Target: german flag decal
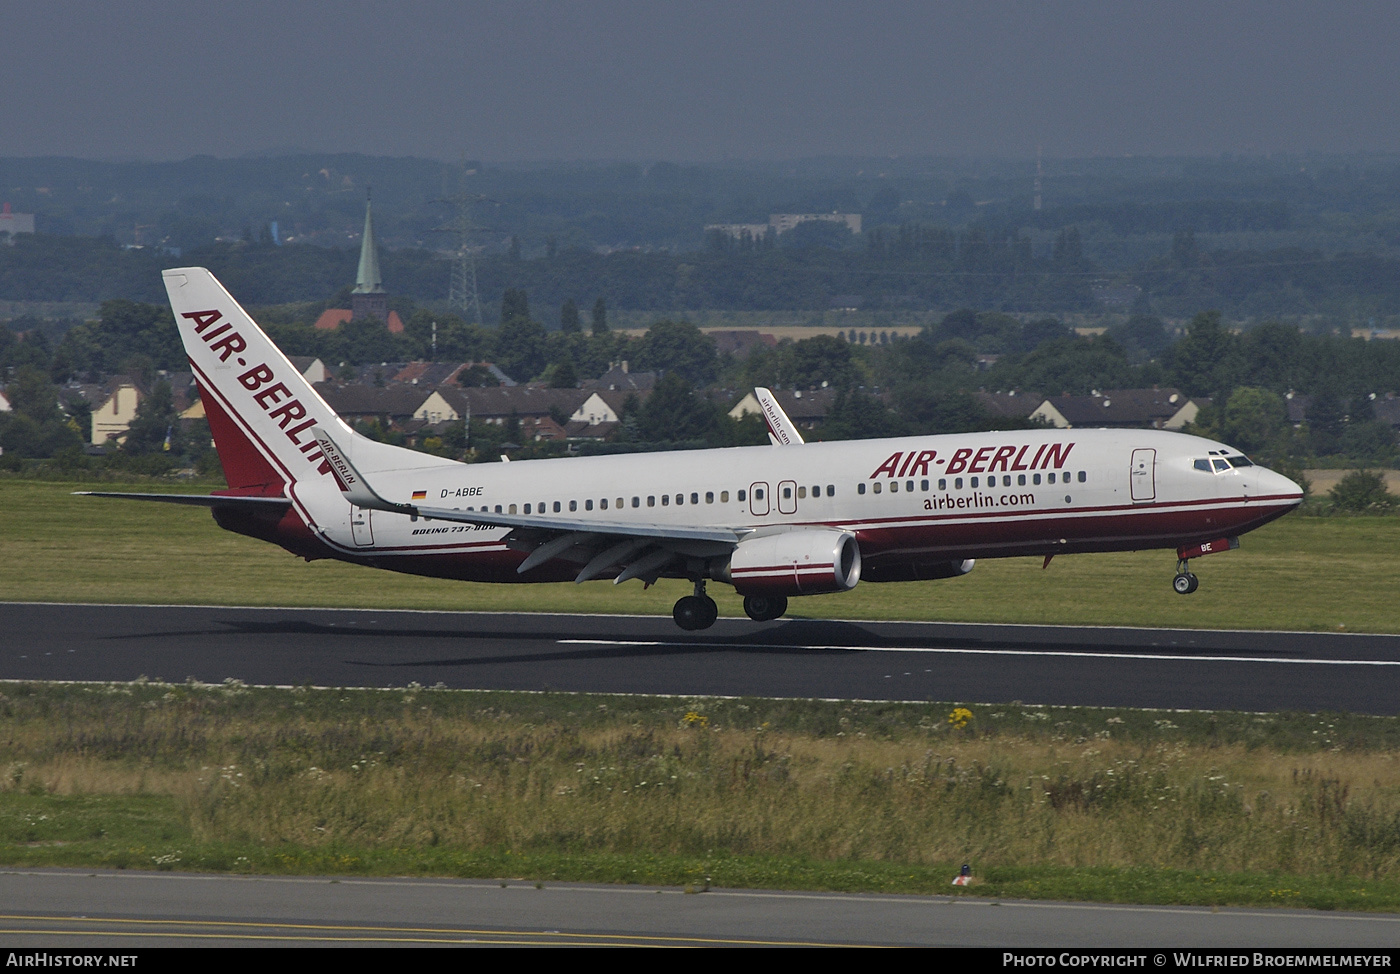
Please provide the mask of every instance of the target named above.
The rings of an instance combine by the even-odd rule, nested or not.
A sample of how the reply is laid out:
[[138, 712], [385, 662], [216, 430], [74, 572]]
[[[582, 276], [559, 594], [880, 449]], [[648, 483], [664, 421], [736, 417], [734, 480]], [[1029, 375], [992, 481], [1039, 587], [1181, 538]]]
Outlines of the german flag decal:
[[421, 500], [426, 498], [426, 491], [419, 490], [412, 493], [412, 499], [416, 501], [417, 500]]

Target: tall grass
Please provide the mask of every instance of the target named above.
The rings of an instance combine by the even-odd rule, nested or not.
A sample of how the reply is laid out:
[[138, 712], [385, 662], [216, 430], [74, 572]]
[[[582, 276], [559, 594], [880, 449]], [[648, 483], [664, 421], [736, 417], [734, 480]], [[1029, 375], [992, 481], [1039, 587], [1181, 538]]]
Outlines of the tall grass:
[[[141, 837], [141, 856], [122, 863], [236, 865], [305, 851], [315, 863], [362, 863], [393, 853], [443, 852], [547, 857], [670, 856], [700, 863], [715, 882], [735, 881], [724, 864], [749, 859], [945, 871], [969, 860], [981, 876], [1009, 870], [1185, 870], [1400, 882], [1400, 790], [1393, 719], [1319, 715], [1175, 714], [1083, 709], [973, 708], [961, 729], [950, 705], [860, 705], [809, 701], [665, 700], [444, 691], [253, 690], [228, 686], [8, 687], [0, 704], [0, 838], [12, 852], [95, 839], [90, 812], [65, 826], [66, 802], [103, 796], [161, 797], [172, 810], [164, 842], [129, 831], [122, 850]], [[46, 799], [52, 819], [34, 819]]]

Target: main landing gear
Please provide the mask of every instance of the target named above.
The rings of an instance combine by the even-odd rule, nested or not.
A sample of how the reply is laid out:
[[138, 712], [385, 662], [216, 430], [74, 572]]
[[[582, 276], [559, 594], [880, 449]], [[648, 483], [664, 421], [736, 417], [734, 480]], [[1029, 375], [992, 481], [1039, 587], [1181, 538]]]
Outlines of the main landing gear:
[[1177, 572], [1172, 583], [1173, 589], [1177, 594], [1186, 595], [1194, 593], [1199, 585], [1199, 579], [1195, 574], [1188, 571], [1188, 561], [1183, 559], [1178, 560]]
[[761, 622], [774, 620], [784, 615], [788, 607], [788, 599], [783, 596], [746, 596], [743, 603], [744, 611], [752, 620]]
[[713, 625], [718, 615], [718, 608], [714, 600], [708, 597], [705, 592], [706, 584], [704, 579], [696, 579], [693, 595], [678, 599], [673, 608], [673, 619], [682, 630], [693, 631], [706, 629]]

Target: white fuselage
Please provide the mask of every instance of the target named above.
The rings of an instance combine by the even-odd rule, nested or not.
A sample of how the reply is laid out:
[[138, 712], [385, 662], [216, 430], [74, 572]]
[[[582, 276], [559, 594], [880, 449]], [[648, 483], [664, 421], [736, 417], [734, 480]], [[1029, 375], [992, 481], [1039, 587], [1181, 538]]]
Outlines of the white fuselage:
[[[744, 532], [823, 526], [855, 533], [870, 581], [882, 579], [886, 566], [1014, 555], [1173, 547], [1239, 534], [1289, 511], [1302, 497], [1298, 486], [1263, 467], [1210, 462], [1239, 452], [1209, 440], [1159, 430], [1069, 430], [979, 433], [811, 444], [431, 467], [381, 472], [375, 479], [380, 493], [393, 503], [605, 522], [722, 526]], [[443, 575], [526, 582], [550, 573], [518, 577], [513, 569], [523, 556], [506, 545], [507, 529], [352, 508], [328, 476], [296, 483], [290, 492], [297, 508], [336, 558], [372, 558], [378, 566], [438, 575], [427, 562], [444, 558]]]

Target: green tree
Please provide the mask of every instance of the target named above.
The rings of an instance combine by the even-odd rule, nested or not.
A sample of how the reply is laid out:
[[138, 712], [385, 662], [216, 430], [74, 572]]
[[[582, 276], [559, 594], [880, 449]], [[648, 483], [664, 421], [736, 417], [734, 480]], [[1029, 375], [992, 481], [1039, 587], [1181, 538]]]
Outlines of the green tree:
[[878, 438], [901, 435], [906, 431], [904, 423], [882, 401], [859, 390], [846, 389], [838, 393], [818, 433], [821, 440], [844, 440]]
[[666, 373], [657, 383], [649, 397], [641, 405], [637, 412], [637, 430], [643, 440], [656, 443], [665, 442], [704, 441], [709, 445], [727, 445], [726, 417], [722, 408], [697, 393], [693, 386], [676, 371]]
[[[184, 445], [180, 432], [178, 415], [174, 405], [173, 392], [169, 381], [161, 380], [154, 384], [149, 394], [142, 399], [122, 445], [122, 452], [133, 455], [142, 455], [165, 452], [177, 457], [182, 454]], [[165, 450], [167, 435], [171, 441], [170, 450]]]
[[591, 330], [593, 335], [598, 336], [607, 334], [609, 330], [607, 315], [607, 307], [605, 299], [600, 295], [593, 304]]
[[1255, 452], [1266, 448], [1285, 426], [1287, 417], [1283, 401], [1278, 395], [1266, 389], [1255, 387], [1239, 387], [1232, 392], [1225, 406], [1222, 433], [1227, 441], [1248, 452]]
[[1197, 313], [1188, 327], [1187, 334], [1172, 348], [1169, 358], [1170, 373], [1174, 383], [1190, 396], [1221, 395], [1235, 384], [1235, 377], [1240, 373], [1239, 352], [1239, 339], [1222, 324], [1220, 313], [1215, 311]]
[[675, 372], [691, 383], [703, 385], [713, 382], [718, 370], [717, 350], [714, 340], [701, 332], [696, 326], [686, 322], [659, 321], [652, 324], [638, 344], [635, 363], [642, 369]]
[[1391, 513], [1400, 500], [1388, 491], [1384, 478], [1381, 474], [1364, 470], [1356, 470], [1346, 475], [1328, 494], [1335, 508], [1348, 513]]
[[548, 351], [544, 327], [530, 317], [526, 293], [522, 290], [508, 289], [503, 297], [502, 318], [495, 344], [495, 363], [509, 375], [519, 380], [528, 380], [541, 373], [548, 363]]
[[578, 307], [571, 297], [565, 300], [561, 307], [560, 318], [560, 331], [567, 334], [579, 333], [581, 329], [581, 321]]

